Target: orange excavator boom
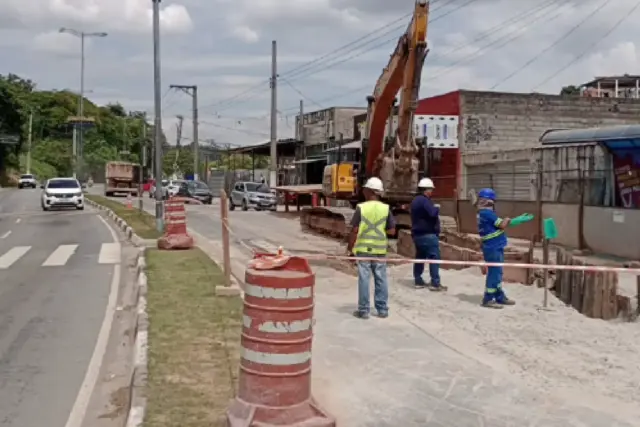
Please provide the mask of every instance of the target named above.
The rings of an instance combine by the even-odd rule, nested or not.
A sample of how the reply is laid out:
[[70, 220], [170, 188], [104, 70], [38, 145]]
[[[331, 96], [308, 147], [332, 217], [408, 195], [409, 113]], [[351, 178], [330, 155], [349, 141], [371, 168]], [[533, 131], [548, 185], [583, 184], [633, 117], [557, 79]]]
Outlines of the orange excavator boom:
[[[365, 131], [365, 140], [367, 148], [364, 172], [369, 176], [386, 175], [391, 184], [385, 183], [385, 190], [388, 186], [392, 192], [402, 192], [411, 187], [413, 179], [408, 174], [417, 176], [417, 166], [414, 161], [418, 150], [413, 138], [413, 120], [418, 100], [422, 68], [427, 54], [427, 32], [429, 13], [429, 1], [420, 0], [415, 3], [413, 16], [405, 33], [400, 37], [394, 52], [375, 85], [373, 96], [369, 97], [368, 115]], [[396, 132], [396, 143], [391, 154], [384, 152], [385, 128], [396, 98], [400, 91], [400, 102], [398, 106], [398, 124]], [[394, 172], [390, 171], [385, 156], [391, 156]], [[392, 174], [397, 178], [391, 178]]]

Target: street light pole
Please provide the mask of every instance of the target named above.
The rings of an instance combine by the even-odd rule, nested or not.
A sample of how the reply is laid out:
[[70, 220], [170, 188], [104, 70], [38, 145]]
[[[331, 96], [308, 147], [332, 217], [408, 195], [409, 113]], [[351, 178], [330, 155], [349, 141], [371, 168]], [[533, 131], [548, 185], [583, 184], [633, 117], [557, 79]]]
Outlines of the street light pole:
[[152, 0], [153, 6], [153, 44], [154, 66], [154, 109], [155, 113], [154, 126], [155, 166], [156, 174], [155, 178], [156, 184], [155, 205], [156, 223], [157, 229], [160, 233], [164, 230], [163, 209], [162, 170], [162, 141], [161, 98], [161, 78], [160, 55], [160, 11], [159, 9], [161, 0]]
[[[73, 156], [73, 176], [77, 178], [78, 174], [78, 167], [79, 159], [82, 155], [84, 138], [84, 128], [83, 124], [84, 118], [84, 106], [85, 84], [85, 39], [88, 37], [96, 37], [103, 38], [109, 35], [105, 32], [94, 32], [88, 33], [69, 28], [63, 27], [59, 29], [59, 33], [66, 33], [80, 38], [81, 44], [80, 85], [80, 90], [78, 108], [78, 115], [79, 123], [74, 123]], [[76, 130], [79, 124], [79, 131]]]

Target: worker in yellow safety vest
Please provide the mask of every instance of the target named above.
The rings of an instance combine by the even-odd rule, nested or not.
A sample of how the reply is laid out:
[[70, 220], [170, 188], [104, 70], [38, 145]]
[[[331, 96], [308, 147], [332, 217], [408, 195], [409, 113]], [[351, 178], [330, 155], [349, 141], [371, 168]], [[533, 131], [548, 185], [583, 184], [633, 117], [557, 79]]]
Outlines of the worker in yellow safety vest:
[[[358, 309], [352, 314], [357, 318], [368, 319], [370, 310], [370, 291], [369, 286], [370, 278], [373, 274], [374, 286], [374, 304], [379, 318], [388, 318], [388, 289], [386, 256], [388, 245], [388, 234], [395, 234], [395, 221], [388, 205], [379, 201], [384, 191], [382, 180], [374, 177], [368, 180], [364, 186], [363, 191], [366, 201], [357, 205], [351, 224], [352, 230], [350, 234], [347, 251], [349, 256], [368, 258], [357, 262], [358, 274]], [[379, 262], [376, 258], [380, 258]]]

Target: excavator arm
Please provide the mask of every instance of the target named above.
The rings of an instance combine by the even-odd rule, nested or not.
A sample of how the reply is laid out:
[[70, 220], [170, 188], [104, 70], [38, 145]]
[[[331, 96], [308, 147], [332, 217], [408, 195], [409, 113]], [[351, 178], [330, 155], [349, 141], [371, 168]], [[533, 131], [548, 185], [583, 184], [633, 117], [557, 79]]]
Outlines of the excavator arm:
[[[419, 95], [421, 72], [428, 51], [426, 43], [429, 12], [429, 4], [427, 0], [418, 0], [415, 5], [413, 16], [405, 33], [401, 36], [387, 65], [376, 83], [373, 96], [369, 97], [368, 115], [365, 129], [366, 153], [364, 172], [367, 176], [380, 176], [384, 183], [387, 195], [414, 192], [417, 184], [417, 163], [416, 154], [418, 150], [413, 137], [413, 120]], [[398, 92], [400, 92], [400, 102], [398, 106], [398, 125], [396, 133], [396, 143], [389, 151], [385, 152], [384, 141], [386, 123], [390, 116]]]

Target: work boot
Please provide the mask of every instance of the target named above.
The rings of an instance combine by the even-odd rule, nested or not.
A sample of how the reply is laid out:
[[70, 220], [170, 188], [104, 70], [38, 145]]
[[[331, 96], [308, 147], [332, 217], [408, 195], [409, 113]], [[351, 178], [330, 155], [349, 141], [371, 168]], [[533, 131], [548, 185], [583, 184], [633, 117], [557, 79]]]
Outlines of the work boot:
[[508, 298], [503, 299], [505, 300], [499, 301], [499, 304], [504, 305], [512, 306], [516, 304], [516, 302], [515, 301]]
[[415, 289], [423, 289], [427, 287], [428, 285], [421, 279], [419, 279], [415, 281], [414, 285]]
[[428, 289], [433, 292], [444, 292], [448, 291], [448, 287], [441, 285], [437, 285], [429, 284]]
[[389, 316], [388, 312], [384, 311], [378, 311], [377, 313], [377, 317], [383, 319], [387, 318]]
[[362, 312], [358, 310], [357, 310], [353, 312], [353, 316], [357, 318], [365, 320], [370, 318], [369, 313], [365, 312]]
[[481, 305], [486, 308], [498, 309], [502, 309], [503, 307], [503, 306], [494, 300], [490, 300], [492, 301], [483, 301]]

